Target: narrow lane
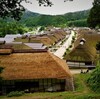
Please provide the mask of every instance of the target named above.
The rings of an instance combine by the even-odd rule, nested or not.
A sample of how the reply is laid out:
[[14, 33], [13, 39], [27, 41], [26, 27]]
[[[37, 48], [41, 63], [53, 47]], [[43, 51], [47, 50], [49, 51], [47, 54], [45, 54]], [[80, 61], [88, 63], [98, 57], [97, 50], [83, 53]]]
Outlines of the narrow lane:
[[54, 55], [58, 56], [59, 58], [63, 59], [63, 56], [66, 50], [71, 44], [72, 38], [74, 35], [75, 34], [74, 31], [71, 31], [71, 33], [69, 37], [64, 43], [61, 47], [60, 45], [60, 47], [55, 53], [54, 51]]

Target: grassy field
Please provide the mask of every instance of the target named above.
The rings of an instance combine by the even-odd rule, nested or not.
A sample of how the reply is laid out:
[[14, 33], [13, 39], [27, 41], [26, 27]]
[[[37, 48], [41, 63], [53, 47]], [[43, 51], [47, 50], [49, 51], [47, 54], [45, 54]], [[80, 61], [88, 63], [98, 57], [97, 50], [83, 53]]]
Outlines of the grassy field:
[[56, 92], [50, 93], [46, 92], [42, 93], [38, 93], [24, 94], [23, 96], [17, 97], [13, 97], [9, 98], [11, 97], [1, 96], [0, 99], [100, 99], [100, 94], [98, 93], [96, 93], [90, 90], [91, 89], [87, 86], [86, 81], [87, 78], [89, 74], [76, 74], [78, 75], [74, 75], [75, 89], [73, 92]]

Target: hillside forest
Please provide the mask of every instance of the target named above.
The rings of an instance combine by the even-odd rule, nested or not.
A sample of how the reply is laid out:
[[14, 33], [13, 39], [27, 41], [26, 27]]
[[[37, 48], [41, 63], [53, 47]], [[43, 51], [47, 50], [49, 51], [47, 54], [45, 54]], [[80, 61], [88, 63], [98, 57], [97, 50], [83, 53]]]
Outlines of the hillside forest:
[[67, 13], [63, 15], [44, 15], [37, 13], [31, 12], [27, 10], [26, 10], [23, 15], [21, 19], [22, 20], [16, 21], [14, 19], [8, 18], [4, 19], [0, 18], [0, 37], [2, 37], [6, 35], [7, 34], [22, 34], [28, 31], [31, 31], [35, 28], [39, 26], [45, 27], [49, 26], [62, 27], [71, 27], [71, 26], [75, 27], [73, 26], [78, 27], [84, 27], [88, 26], [87, 23], [87, 19], [89, 15], [90, 10], [87, 10], [70, 13]]

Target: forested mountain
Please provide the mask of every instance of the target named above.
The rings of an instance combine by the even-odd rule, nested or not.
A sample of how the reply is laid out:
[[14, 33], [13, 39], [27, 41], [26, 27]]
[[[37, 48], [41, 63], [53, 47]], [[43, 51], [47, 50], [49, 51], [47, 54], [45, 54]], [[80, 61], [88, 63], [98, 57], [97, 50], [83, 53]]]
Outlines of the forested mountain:
[[[78, 26], [82, 26], [83, 21], [84, 22], [86, 23], [83, 25], [87, 25], [86, 22], [86, 20], [89, 14], [89, 10], [83, 10], [85, 11], [80, 11], [71, 13], [67, 13], [63, 15], [53, 15], [55, 16], [49, 15], [44, 15], [36, 13], [31, 12], [29, 11], [25, 11], [25, 13], [23, 15], [21, 20], [20, 21], [20, 22], [25, 24], [25, 25], [29, 27], [41, 25], [44, 26], [52, 25], [56, 26], [64, 24], [72, 26], [71, 25], [71, 24], [75, 25], [76, 27], [78, 23]], [[79, 24], [80, 22], [81, 24]]]
[[89, 14], [89, 10], [81, 11], [77, 12], [69, 13], [62, 15], [57, 15], [53, 16], [49, 15], [44, 15], [36, 13], [31, 12], [27, 10], [26, 10], [23, 15], [20, 21], [16, 21], [10, 18], [4, 19], [0, 18], [0, 35], [1, 37], [6, 35], [7, 34], [15, 34], [19, 33], [22, 34], [26, 31], [30, 31], [28, 30], [32, 31], [33, 27], [42, 26], [58, 26], [62, 27], [69, 26], [75, 26], [80, 27], [87, 26], [87, 18]]
[[41, 15], [39, 13], [35, 13], [28, 10], [26, 10], [23, 14], [22, 19], [26, 19], [30, 17], [37, 17]]
[[68, 13], [65, 14], [64, 17], [67, 21], [70, 21], [82, 19], [87, 19], [87, 18], [89, 14], [89, 11], [91, 10], [83, 10], [85, 11], [80, 11], [76, 12]]

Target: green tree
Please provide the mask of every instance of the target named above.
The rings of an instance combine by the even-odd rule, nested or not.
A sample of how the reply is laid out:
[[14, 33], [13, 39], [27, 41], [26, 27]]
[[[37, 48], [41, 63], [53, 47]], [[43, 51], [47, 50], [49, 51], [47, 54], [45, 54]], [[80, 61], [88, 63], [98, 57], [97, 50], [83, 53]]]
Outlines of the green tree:
[[[4, 18], [9, 17], [13, 18], [17, 20], [20, 20], [21, 16], [23, 13], [24, 10], [25, 12], [25, 9], [21, 4], [23, 1], [27, 3], [32, 3], [28, 0], [0, 0], [0, 17]], [[38, 1], [39, 6], [43, 5], [44, 6], [50, 6], [50, 7], [54, 4], [50, 1], [52, 0], [35, 0]], [[74, 1], [72, 0], [63, 0], [66, 1]]]
[[82, 19], [80, 20], [70, 21], [68, 22], [68, 26], [72, 26], [81, 27], [86, 27], [87, 26], [87, 22], [86, 19]]
[[99, 93], [100, 91], [100, 65], [99, 62], [97, 66], [95, 70], [94, 68], [94, 71], [90, 73], [90, 76], [87, 81], [88, 84], [92, 90]]
[[[0, 21], [0, 36], [3, 37], [7, 34], [19, 34], [17, 33], [23, 34], [25, 31], [25, 26], [21, 24], [20, 23], [15, 21], [11, 22], [3, 21], [4, 22]], [[2, 22], [2, 23], [1, 24], [1, 22]]]
[[[27, 3], [32, 3], [28, 1], [30, 0], [0, 0], [0, 17], [5, 18], [6, 17], [10, 17], [16, 19], [16, 20], [20, 20], [21, 16], [23, 12], [24, 11], [26, 10], [24, 8], [21, 4], [21, 2], [25, 1]], [[50, 0], [37, 0], [39, 4], [39, 5], [50, 6], [52, 5], [52, 1], [51, 3]]]
[[21, 4], [21, 2], [24, 0], [0, 0], [0, 17], [5, 18], [5, 17], [9, 17], [13, 18], [17, 20], [19, 20], [21, 15], [22, 15], [22, 13], [24, 10], [24, 8]]
[[57, 15], [53, 17], [51, 23], [52, 21], [52, 25], [57, 26], [62, 25], [60, 24], [65, 24], [66, 22], [65, 18], [63, 16]]
[[42, 15], [41, 17], [40, 15], [39, 21], [38, 19], [37, 25], [43, 26], [47, 26], [52, 25], [52, 16], [46, 15]]
[[46, 6], [52, 6], [53, 5], [51, 1], [49, 0], [36, 0], [39, 2], [39, 6], [43, 5]]
[[44, 26], [43, 26], [41, 26], [39, 30], [40, 32], [46, 29], [45, 28]]
[[89, 27], [96, 28], [94, 27], [99, 26], [100, 28], [100, 0], [94, 0], [93, 6], [91, 10], [90, 9], [90, 13], [89, 16], [87, 20]]

